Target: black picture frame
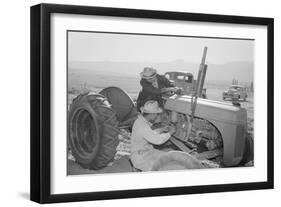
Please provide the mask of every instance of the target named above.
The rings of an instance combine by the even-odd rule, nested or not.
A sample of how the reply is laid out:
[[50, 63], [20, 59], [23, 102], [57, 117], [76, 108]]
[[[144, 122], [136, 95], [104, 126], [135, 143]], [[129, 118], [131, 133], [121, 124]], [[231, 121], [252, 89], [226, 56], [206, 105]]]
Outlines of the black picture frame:
[[[31, 52], [30, 56], [31, 70], [31, 143], [30, 159], [31, 163], [30, 186], [30, 199], [35, 202], [46, 203], [95, 200], [129, 198], [152, 196], [159, 196], [187, 194], [218, 192], [266, 189], [272, 189], [274, 185], [274, 148], [273, 144], [274, 122], [274, 72], [273, 68], [274, 58], [274, 20], [270, 18], [205, 14], [143, 10], [81, 6], [46, 4], [40, 4], [31, 7], [31, 31], [30, 42]], [[50, 17], [51, 13], [59, 13], [107, 16], [118, 17], [125, 17], [189, 21], [199, 22], [222, 23], [257, 25], [262, 25], [267, 27], [267, 73], [268, 77], [267, 94], [268, 92], [267, 102], [268, 106], [267, 111], [268, 116], [267, 125], [268, 129], [267, 134], [267, 181], [263, 182], [257, 182], [230, 184], [177, 187], [148, 189], [96, 192], [91, 192], [68, 194], [51, 194], [50, 172], [51, 168], [50, 154], [51, 144], [50, 140], [51, 120], [50, 108], [51, 106], [51, 85], [50, 54], [51, 50], [50, 39], [51, 26]]]

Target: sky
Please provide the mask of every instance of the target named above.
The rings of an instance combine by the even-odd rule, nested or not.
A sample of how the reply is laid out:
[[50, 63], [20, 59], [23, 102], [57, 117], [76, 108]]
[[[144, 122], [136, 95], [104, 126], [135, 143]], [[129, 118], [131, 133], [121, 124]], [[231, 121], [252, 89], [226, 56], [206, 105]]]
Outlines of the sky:
[[206, 63], [218, 64], [222, 64], [230, 62], [254, 62], [254, 40], [219, 39], [209, 38], [187, 37], [161, 36], [121, 34], [84, 32], [68, 32], [68, 55], [69, 61], [83, 61], [87, 62], [104, 61], [131, 62], [166, 62], [178, 60], [182, 60], [188, 62], [195, 62], [199, 63], [201, 60], [204, 46], [208, 47]]

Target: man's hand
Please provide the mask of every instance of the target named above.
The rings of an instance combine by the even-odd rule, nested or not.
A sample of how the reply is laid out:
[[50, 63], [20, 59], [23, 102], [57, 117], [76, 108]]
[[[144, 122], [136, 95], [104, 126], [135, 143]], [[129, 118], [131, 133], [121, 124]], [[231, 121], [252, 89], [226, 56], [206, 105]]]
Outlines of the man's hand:
[[178, 87], [166, 87], [168, 88], [163, 88], [162, 87], [161, 92], [168, 92], [176, 90], [174, 89]]
[[166, 126], [156, 129], [159, 133], [165, 133], [169, 131], [169, 126]]
[[161, 91], [161, 93], [165, 93], [170, 91], [170, 88], [162, 88]]
[[179, 90], [179, 87], [173, 87], [172, 86], [171, 91], [175, 92]]
[[171, 92], [175, 93], [175, 92], [179, 91], [180, 88], [176, 87], [167, 87], [169, 88], [165, 88], [161, 89], [161, 92], [164, 93]]
[[169, 128], [169, 132], [171, 135], [175, 133], [176, 131], [176, 127], [173, 125], [169, 125], [168, 128]]
[[153, 130], [161, 134], [162, 133], [170, 133], [171, 135], [175, 133], [176, 131], [176, 127], [173, 125], [169, 125], [161, 127], [160, 127]]

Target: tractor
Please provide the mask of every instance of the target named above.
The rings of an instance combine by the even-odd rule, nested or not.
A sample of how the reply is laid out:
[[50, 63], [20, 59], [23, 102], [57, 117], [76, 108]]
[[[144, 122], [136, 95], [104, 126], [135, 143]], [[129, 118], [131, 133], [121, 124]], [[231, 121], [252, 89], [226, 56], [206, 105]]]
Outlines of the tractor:
[[[177, 150], [186, 152], [192, 155], [199, 160], [211, 160], [217, 163], [221, 167], [241, 166], [253, 160], [253, 138], [247, 134], [247, 113], [246, 109], [241, 107], [239, 103], [228, 103], [215, 101], [201, 98], [203, 86], [207, 68], [205, 60], [207, 49], [205, 48], [198, 75], [195, 93], [189, 95], [175, 94], [162, 97], [165, 101], [164, 106], [163, 118], [161, 123], [172, 124], [176, 125], [176, 131], [166, 144]], [[78, 95], [72, 102], [69, 110], [68, 119], [68, 144], [75, 159], [83, 168], [90, 169], [100, 169], [107, 166], [114, 158], [119, 140], [118, 137], [121, 129], [130, 130], [139, 112], [138, 112], [134, 102], [125, 91], [117, 87], [108, 87], [97, 93], [87, 93]]]

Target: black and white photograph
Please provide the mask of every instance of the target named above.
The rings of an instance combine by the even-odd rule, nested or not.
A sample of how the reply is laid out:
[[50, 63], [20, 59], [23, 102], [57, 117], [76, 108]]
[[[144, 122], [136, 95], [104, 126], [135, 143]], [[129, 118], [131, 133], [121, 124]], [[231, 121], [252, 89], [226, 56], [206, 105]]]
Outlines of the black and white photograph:
[[0, 207], [12, 206], [35, 207], [42, 204], [54, 207], [91, 207], [95, 206], [110, 207], [178, 207], [182, 206], [193, 207], [258, 207], [281, 202], [281, 161], [281, 138], [281, 92], [281, 39], [281, 20], [280, 3], [276, 1], [254, 1], [236, 0], [231, 1], [215, 0], [210, 1], [202, 0], [191, 1], [181, 0], [166, 1], [136, 0], [84, 0], [80, 1], [50, 0], [15, 0], [2, 2], [1, 21], [1, 144]]
[[66, 52], [67, 56], [67, 121], [67, 175], [122, 173], [141, 173], [155, 171], [210, 170], [221, 168], [250, 168], [255, 166], [254, 151], [254, 141], [255, 137], [254, 126], [255, 121], [254, 112], [255, 105], [254, 100], [255, 87], [254, 83], [255, 63], [255, 39], [239, 38], [156, 34], [140, 33], [125, 33], [94, 31], [68, 30], [66, 34], [67, 44]]
[[42, 203], [98, 200], [238, 191], [274, 188], [274, 172], [273, 129], [274, 125], [273, 52], [273, 18], [201, 13], [74, 5], [39, 4], [31, 7], [31, 91], [30, 182], [31, 200]]

